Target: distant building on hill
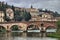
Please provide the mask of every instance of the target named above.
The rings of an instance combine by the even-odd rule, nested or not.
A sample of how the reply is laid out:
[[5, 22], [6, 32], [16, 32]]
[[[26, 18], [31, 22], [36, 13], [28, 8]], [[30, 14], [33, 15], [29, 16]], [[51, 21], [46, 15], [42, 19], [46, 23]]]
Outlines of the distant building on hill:
[[[30, 22], [31, 21], [33, 20], [34, 21], [47, 20], [45, 21], [49, 20], [53, 20], [54, 19], [55, 20], [60, 18], [57, 17], [56, 19], [53, 15], [52, 16], [53, 12], [49, 10], [48, 12], [45, 8], [45, 10], [40, 9], [40, 10], [36, 8], [34, 8], [31, 4], [31, 7], [29, 8], [23, 8], [15, 7], [13, 12], [13, 9], [9, 7], [7, 9], [6, 7], [6, 11], [5, 9], [6, 13], [2, 11], [0, 11], [0, 22], [4, 22], [4, 16], [8, 17], [10, 20], [13, 20], [15, 15], [14, 16], [14, 11], [18, 10], [20, 13], [21, 15], [24, 11], [29, 12], [30, 12], [31, 16]], [[0, 2], [1, 7], [2, 5], [3, 3], [4, 5], [4, 2]], [[5, 16], [5, 14], [6, 14], [6, 15]]]

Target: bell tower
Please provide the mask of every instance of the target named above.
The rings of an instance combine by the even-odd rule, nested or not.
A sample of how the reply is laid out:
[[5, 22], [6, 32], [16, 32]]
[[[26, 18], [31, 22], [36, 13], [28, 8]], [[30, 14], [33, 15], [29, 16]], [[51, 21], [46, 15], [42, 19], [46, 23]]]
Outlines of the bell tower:
[[32, 4], [31, 7], [32, 8], [33, 8]]

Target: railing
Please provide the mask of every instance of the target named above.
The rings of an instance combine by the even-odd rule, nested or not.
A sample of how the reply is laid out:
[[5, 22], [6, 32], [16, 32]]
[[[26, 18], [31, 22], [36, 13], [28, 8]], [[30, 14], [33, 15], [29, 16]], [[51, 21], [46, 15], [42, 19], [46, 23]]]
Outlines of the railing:
[[59, 21], [57, 19], [51, 18], [53, 19], [49, 18], [51, 19], [47, 18], [42, 18], [38, 19], [32, 19], [29, 21]]

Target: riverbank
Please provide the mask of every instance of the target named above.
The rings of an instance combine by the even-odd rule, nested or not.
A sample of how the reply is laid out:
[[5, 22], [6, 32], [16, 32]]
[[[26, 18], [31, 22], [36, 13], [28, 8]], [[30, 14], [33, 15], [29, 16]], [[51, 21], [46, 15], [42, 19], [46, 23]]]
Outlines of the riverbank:
[[48, 34], [48, 37], [56, 38], [60, 38], [60, 32], [58, 32], [54, 33]]

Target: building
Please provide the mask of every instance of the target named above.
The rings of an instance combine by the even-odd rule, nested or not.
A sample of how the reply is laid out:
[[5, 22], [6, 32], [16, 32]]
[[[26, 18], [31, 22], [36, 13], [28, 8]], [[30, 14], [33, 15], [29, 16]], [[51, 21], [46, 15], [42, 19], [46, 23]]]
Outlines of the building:
[[4, 1], [2, 2], [0, 2], [1, 7], [3, 3], [4, 5]]
[[28, 13], [29, 11], [32, 17], [39, 15], [39, 10], [35, 8], [34, 9], [32, 5], [30, 8], [26, 8], [26, 10]]
[[48, 13], [44, 13], [43, 15], [42, 13], [42, 18], [52, 18], [53, 16], [52, 15]]
[[3, 11], [0, 11], [0, 22], [4, 22], [4, 16], [5, 16]]

